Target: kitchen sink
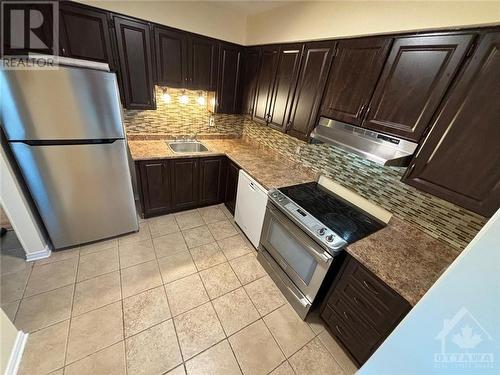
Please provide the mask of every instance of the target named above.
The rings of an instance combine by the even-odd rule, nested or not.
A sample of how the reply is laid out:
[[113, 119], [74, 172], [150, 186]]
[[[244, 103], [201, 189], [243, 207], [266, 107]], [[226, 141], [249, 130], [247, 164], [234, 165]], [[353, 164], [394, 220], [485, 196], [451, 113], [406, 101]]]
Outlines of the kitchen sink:
[[193, 140], [188, 140], [184, 141], [176, 141], [168, 142], [168, 146], [170, 147], [172, 151], [179, 153], [187, 153], [200, 152], [204, 152], [208, 151], [208, 148], [200, 142]]

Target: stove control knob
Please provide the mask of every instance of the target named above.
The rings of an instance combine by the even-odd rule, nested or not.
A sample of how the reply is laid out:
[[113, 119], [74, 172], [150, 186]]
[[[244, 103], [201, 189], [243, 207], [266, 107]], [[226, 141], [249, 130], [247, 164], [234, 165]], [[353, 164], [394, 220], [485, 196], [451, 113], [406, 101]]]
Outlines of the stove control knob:
[[271, 197], [273, 198], [277, 198], [279, 194], [279, 192], [277, 191], [275, 191], [271, 193]]
[[325, 237], [326, 241], [330, 243], [334, 241], [334, 236], [335, 235], [331, 234]]
[[279, 194], [278, 198], [277, 198], [280, 203], [284, 198], [285, 197], [281, 194]]
[[326, 228], [323, 227], [319, 229], [318, 228], [317, 233], [321, 236], [323, 236], [326, 232]]

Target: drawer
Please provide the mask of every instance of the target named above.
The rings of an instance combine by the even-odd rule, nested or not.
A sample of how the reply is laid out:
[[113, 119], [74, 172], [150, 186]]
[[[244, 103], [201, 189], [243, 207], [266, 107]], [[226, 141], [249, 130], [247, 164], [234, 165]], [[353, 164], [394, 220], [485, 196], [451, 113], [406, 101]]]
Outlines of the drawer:
[[321, 315], [322, 317], [327, 323], [330, 328], [332, 333], [343, 345], [349, 352], [354, 359], [361, 365], [368, 359], [372, 352], [373, 345], [366, 342], [354, 332], [352, 328], [328, 305], [326, 305]]
[[370, 323], [364, 315], [358, 313], [346, 300], [345, 296], [339, 293], [334, 293], [331, 297], [328, 304], [357, 334], [362, 337], [364, 342], [371, 344], [375, 344], [381, 337], [381, 334], [373, 329]]
[[335, 286], [335, 291], [345, 293], [349, 302], [363, 313], [377, 330], [382, 333], [393, 326], [401, 317], [405, 313], [410, 309], [409, 303], [356, 261], [354, 258], [350, 257], [343, 273]]
[[339, 292], [341, 292], [359, 314], [362, 315], [371, 326], [381, 333], [386, 332], [393, 324], [394, 318], [392, 313], [379, 303], [371, 300], [361, 293], [355, 283], [348, 283], [343, 286]]

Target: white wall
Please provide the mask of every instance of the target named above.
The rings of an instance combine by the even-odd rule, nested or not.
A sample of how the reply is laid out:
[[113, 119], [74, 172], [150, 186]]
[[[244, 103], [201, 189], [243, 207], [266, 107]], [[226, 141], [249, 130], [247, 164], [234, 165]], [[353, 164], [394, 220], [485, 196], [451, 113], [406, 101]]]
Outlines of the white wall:
[[[395, 375], [448, 374], [452, 375], [469, 374], [500, 374], [500, 209], [487, 223], [467, 247], [410, 312], [388, 338], [359, 371], [357, 375]], [[457, 368], [455, 363], [443, 363], [441, 341], [436, 338], [444, 326], [445, 319], [450, 320], [463, 308], [469, 311], [474, 319], [467, 314], [457, 323], [445, 339], [445, 353], [492, 353], [494, 360], [491, 368], [479, 368], [473, 367]], [[463, 348], [455, 341], [461, 337], [468, 339], [469, 348]], [[462, 331], [467, 326], [473, 329], [470, 335]], [[460, 364], [465, 366], [478, 365], [468, 361]], [[438, 361], [433, 360], [436, 352]]]
[[338, 37], [364, 35], [397, 31], [405, 31], [454, 26], [470, 25], [500, 22], [500, 1], [470, 1], [466, 2], [450, 1], [319, 1], [302, 2], [291, 2], [281, 7], [248, 17], [246, 44], [251, 45], [267, 43], [297, 41]]
[[18, 331], [14, 325], [9, 319], [2, 309], [0, 309], [0, 374], [10, 375], [16, 373], [20, 362], [26, 341], [27, 335], [22, 332]]
[[78, 0], [79, 2], [109, 10], [155, 22], [161, 24], [212, 37], [235, 43], [244, 44], [246, 37], [246, 16], [232, 9], [224, 7], [209, 1], [94, 1]]
[[0, 150], [0, 202], [25, 252], [28, 260], [34, 260], [44, 258], [50, 256], [50, 250], [44, 235], [38, 227], [34, 216], [10, 165], [2, 147]]

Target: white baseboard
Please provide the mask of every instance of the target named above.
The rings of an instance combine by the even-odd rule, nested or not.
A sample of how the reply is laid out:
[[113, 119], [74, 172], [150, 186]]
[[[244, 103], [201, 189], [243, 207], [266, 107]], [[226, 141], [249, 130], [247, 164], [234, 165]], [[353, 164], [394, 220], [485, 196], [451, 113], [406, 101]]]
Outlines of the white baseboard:
[[5, 371], [5, 375], [16, 375], [18, 371], [19, 367], [26, 344], [28, 336], [28, 333], [24, 333], [23, 331], [18, 331], [14, 345]]
[[39, 260], [46, 258], [47, 258], [51, 255], [51, 251], [49, 247], [47, 246], [46, 245], [45, 249], [38, 251], [30, 253], [26, 253], [26, 260], [29, 262]]

